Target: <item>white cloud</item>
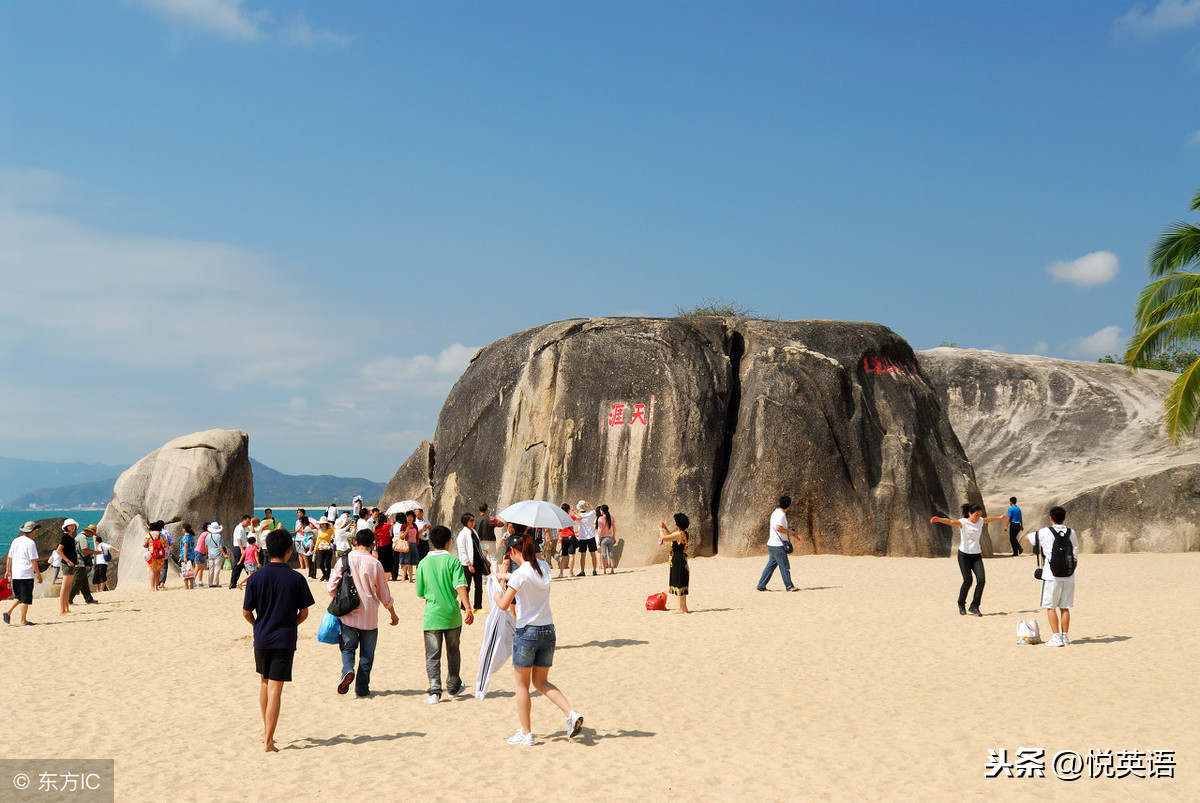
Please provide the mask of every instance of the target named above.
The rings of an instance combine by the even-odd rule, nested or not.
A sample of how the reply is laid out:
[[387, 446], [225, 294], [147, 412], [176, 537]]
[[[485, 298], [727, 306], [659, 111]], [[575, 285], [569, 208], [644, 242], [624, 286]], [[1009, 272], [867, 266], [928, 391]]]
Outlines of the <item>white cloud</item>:
[[244, 0], [139, 0], [144, 6], [180, 24], [220, 36], [229, 40], [251, 42], [261, 39], [264, 35], [263, 26], [271, 19], [267, 11], [249, 12], [244, 7]]
[[351, 37], [323, 28], [315, 28], [309, 24], [303, 11], [297, 12], [289, 23], [277, 24], [273, 15], [267, 10], [252, 11], [246, 8], [245, 0], [138, 0], [142, 5], [177, 24], [219, 36], [231, 41], [250, 42], [277, 40], [290, 45], [309, 47], [320, 45], [347, 46], [351, 41]]
[[[37, 337], [39, 351], [51, 358], [74, 359], [90, 357], [129, 367], [191, 366], [227, 386], [247, 381], [272, 386], [298, 387], [306, 383], [308, 367], [334, 358], [338, 353], [337, 338], [316, 331], [316, 327], [289, 326], [272, 316], [257, 313], [253, 300], [267, 298], [284, 310], [304, 304], [304, 297], [291, 290], [270, 257], [226, 244], [108, 232], [81, 224], [54, 213], [0, 207], [0, 272], [6, 303], [0, 307], [0, 335]], [[45, 311], [35, 317], [24, 314], [31, 308]]]
[[1057, 281], [1069, 282], [1081, 287], [1091, 287], [1104, 284], [1112, 280], [1119, 271], [1119, 261], [1115, 254], [1107, 251], [1100, 251], [1091, 253], [1071, 261], [1051, 263], [1045, 270]]
[[404, 390], [407, 395], [444, 396], [465, 370], [477, 349], [456, 343], [444, 349], [437, 356], [419, 355], [408, 357], [384, 357], [369, 363], [362, 368], [362, 376], [369, 386], [382, 391]]
[[1118, 28], [1142, 34], [1146, 34], [1189, 27], [1200, 21], [1200, 0], [1161, 0], [1158, 4], [1149, 9], [1143, 4], [1138, 4], [1116, 22]]
[[1039, 341], [1032, 346], [1032, 353], [1036, 355], [1044, 355], [1048, 354], [1049, 346], [1047, 342], [1043, 341]]
[[1200, 129], [1191, 136], [1189, 140], [1189, 144], [1196, 146], [1200, 146]]
[[1124, 353], [1125, 339], [1121, 328], [1117, 326], [1108, 326], [1090, 335], [1068, 341], [1066, 348], [1068, 355], [1082, 359], [1096, 359], [1106, 355]]
[[333, 45], [341, 47], [347, 46], [352, 42], [351, 37], [322, 28], [314, 28], [309, 25], [305, 14], [302, 10], [296, 14], [292, 22], [280, 29], [280, 36], [286, 43], [304, 47], [311, 47], [317, 45]]

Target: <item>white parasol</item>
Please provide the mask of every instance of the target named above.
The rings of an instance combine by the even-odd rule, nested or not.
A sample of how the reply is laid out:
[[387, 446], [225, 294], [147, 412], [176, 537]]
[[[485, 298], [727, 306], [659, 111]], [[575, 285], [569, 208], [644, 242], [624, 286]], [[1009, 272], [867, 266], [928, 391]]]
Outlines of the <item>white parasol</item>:
[[553, 529], [557, 530], [572, 527], [574, 522], [567, 513], [559, 507], [550, 502], [534, 500], [525, 500], [509, 506], [499, 513], [499, 517], [505, 521], [524, 525], [533, 528]]
[[424, 504], [418, 501], [410, 499], [394, 503], [385, 510], [385, 515], [392, 516], [401, 513], [406, 513], [419, 508], [424, 509]]

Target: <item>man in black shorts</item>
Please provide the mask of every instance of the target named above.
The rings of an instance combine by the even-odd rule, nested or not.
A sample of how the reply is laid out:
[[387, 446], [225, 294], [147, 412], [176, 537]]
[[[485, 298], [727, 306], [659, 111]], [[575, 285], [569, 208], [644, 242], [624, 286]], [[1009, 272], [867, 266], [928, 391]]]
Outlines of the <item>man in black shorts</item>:
[[292, 551], [292, 536], [286, 529], [276, 529], [267, 534], [266, 545], [270, 561], [246, 580], [243, 616], [253, 627], [256, 670], [261, 677], [260, 704], [264, 726], [263, 740], [265, 752], [275, 752], [274, 735], [279, 716], [283, 683], [291, 681], [293, 660], [297, 645], [298, 625], [307, 619], [308, 608], [315, 603], [304, 576], [291, 569], [288, 564]]
[[10, 580], [15, 601], [3, 616], [4, 624], [11, 624], [12, 613], [19, 608], [16, 624], [20, 626], [33, 624], [27, 621], [27, 613], [32, 600], [35, 576], [37, 583], [42, 583], [43, 579], [38, 562], [38, 550], [32, 534], [40, 527], [34, 521], [27, 521], [20, 529], [18, 537], [12, 542], [6, 560], [5, 577]]

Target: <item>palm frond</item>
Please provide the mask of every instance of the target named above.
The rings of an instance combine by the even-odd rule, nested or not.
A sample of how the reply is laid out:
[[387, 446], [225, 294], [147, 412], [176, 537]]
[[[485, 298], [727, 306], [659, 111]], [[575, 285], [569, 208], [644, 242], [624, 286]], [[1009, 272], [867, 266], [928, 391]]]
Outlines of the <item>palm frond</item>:
[[1191, 314], [1200, 310], [1200, 274], [1174, 274], [1151, 283], [1140, 292], [1135, 307], [1135, 323], [1139, 329], [1148, 327], [1172, 318]]
[[1184, 436], [1193, 432], [1197, 424], [1197, 418], [1200, 413], [1200, 359], [1182, 372], [1173, 385], [1164, 403], [1167, 432], [1173, 443], [1178, 444]]
[[1153, 277], [1163, 276], [1190, 266], [1200, 264], [1200, 228], [1194, 225], [1182, 222], [1176, 222], [1166, 229], [1155, 242], [1148, 258], [1149, 273]]
[[1191, 204], [1191, 211], [1200, 211], [1200, 190], [1197, 190], [1196, 194], [1193, 197]]

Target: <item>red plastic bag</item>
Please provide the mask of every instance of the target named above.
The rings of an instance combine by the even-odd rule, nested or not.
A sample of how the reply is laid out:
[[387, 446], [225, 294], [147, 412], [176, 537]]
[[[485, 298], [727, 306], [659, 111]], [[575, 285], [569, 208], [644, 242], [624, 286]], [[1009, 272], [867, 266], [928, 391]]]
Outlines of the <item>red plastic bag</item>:
[[9, 599], [12, 595], [10, 584], [8, 578], [0, 578], [0, 602]]
[[648, 596], [646, 600], [646, 610], [651, 611], [667, 611], [667, 594], [662, 592]]

